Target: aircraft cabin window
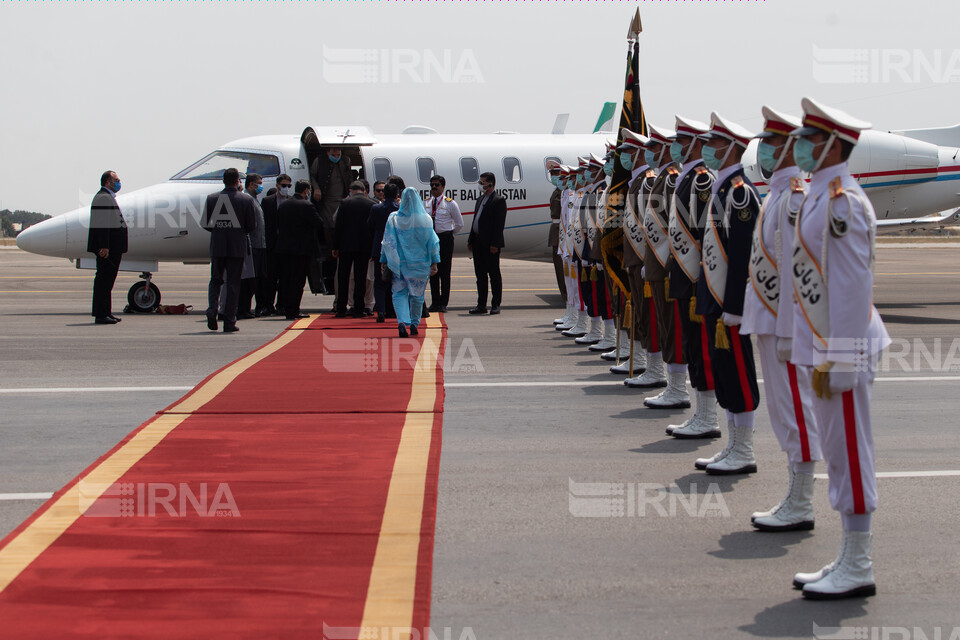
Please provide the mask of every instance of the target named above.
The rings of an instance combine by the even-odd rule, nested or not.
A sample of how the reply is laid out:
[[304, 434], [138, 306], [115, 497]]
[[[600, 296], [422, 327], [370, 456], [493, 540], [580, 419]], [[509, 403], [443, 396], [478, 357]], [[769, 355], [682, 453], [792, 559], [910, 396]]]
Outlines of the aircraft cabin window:
[[522, 176], [520, 160], [515, 157], [505, 157], [502, 162], [505, 179], [509, 183], [517, 183], [521, 181]]
[[389, 158], [379, 157], [373, 159], [374, 179], [376, 181], [386, 181], [388, 177], [392, 175], [392, 167]]
[[250, 173], [257, 173], [263, 177], [276, 177], [281, 173], [279, 158], [273, 155], [234, 151], [217, 150], [172, 177], [171, 180], [221, 180], [225, 170], [229, 168], [237, 168], [241, 173], [241, 178]]
[[547, 167], [548, 163], [552, 162], [556, 162], [558, 164], [562, 164], [560, 157], [547, 157], [544, 161], [545, 176], [548, 182], [550, 181], [550, 175], [549, 170]]
[[479, 168], [476, 158], [470, 157], [465, 157], [460, 159], [460, 169], [463, 182], [467, 184], [473, 184], [479, 181]]
[[427, 157], [422, 157], [417, 159], [417, 169], [419, 181], [423, 183], [428, 183], [433, 176], [437, 174], [434, 159]]

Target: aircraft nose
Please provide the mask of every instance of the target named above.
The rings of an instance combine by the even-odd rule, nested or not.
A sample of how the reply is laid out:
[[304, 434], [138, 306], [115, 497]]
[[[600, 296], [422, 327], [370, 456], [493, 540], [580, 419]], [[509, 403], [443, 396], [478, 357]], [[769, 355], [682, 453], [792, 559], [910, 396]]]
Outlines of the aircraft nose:
[[42, 222], [32, 226], [18, 234], [16, 239], [18, 248], [33, 253], [58, 257], [64, 256], [66, 251], [66, 227], [65, 220], [60, 216]]

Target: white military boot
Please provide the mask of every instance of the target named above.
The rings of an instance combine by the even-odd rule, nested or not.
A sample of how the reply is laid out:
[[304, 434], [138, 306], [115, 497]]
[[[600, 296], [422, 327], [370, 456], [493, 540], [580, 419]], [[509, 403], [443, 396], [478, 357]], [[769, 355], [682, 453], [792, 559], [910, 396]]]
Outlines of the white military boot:
[[[872, 536], [870, 532], [849, 531], [845, 530], [843, 534], [842, 552], [829, 571], [821, 570], [822, 576], [819, 580], [807, 582], [802, 586], [804, 598], [817, 600], [825, 600], [872, 596], [876, 594], [876, 590], [870, 554], [871, 540]], [[794, 582], [795, 586], [800, 577], [807, 574], [796, 574]]]
[[702, 392], [695, 392], [697, 401], [696, 414], [680, 425], [669, 425], [666, 430], [667, 434], [680, 439], [691, 439], [714, 438], [721, 436], [716, 411], [715, 395], [713, 391], [706, 391]]
[[734, 439], [733, 435], [735, 427], [733, 421], [729, 419], [727, 426], [727, 439], [724, 448], [712, 456], [707, 458], [699, 458], [695, 460], [695, 468], [699, 470], [705, 470], [708, 465], [718, 462], [726, 457], [732, 449], [734, 443]]
[[562, 331], [562, 335], [569, 337], [578, 337], [586, 335], [589, 317], [585, 309], [578, 312], [578, 316], [575, 325]]
[[684, 370], [673, 372], [667, 372], [668, 385], [666, 389], [660, 394], [654, 397], [644, 399], [644, 405], [650, 408], [661, 409], [666, 409], [689, 408], [691, 405], [689, 396], [686, 389], [687, 372]]
[[648, 353], [646, 367], [642, 374], [636, 377], [624, 380], [624, 384], [631, 388], [658, 388], [667, 386], [667, 381], [665, 375], [663, 362], [661, 352], [655, 353]]
[[575, 339], [575, 343], [583, 345], [590, 345], [598, 343], [603, 338], [603, 320], [599, 317], [594, 318], [590, 318], [591, 325], [589, 332]]
[[745, 427], [733, 426], [733, 444], [727, 455], [723, 458], [706, 466], [706, 473], [713, 475], [728, 475], [752, 473], [758, 472], [753, 450], [753, 437], [754, 429], [750, 426]]
[[842, 561], [847, 549], [848, 539], [846, 535], [846, 531], [843, 531], [842, 543], [840, 551], [836, 559], [815, 572], [805, 573], [796, 573], [793, 580], [793, 585], [795, 589], [803, 589], [806, 584], [816, 583], [825, 577], [835, 569]]
[[756, 519], [768, 517], [777, 512], [789, 498], [792, 491], [796, 473], [794, 469], [793, 464], [788, 462], [788, 485], [787, 496], [782, 499], [779, 503], [767, 511], [755, 512], [751, 515], [751, 522], [754, 522]]
[[557, 326], [560, 325], [568, 325], [572, 326], [571, 322], [572, 323], [575, 319], [575, 313], [574, 308], [572, 304], [568, 304], [566, 308], [565, 314], [561, 318], [553, 319], [553, 325]]
[[619, 332], [619, 353], [614, 343], [612, 350], [601, 354], [601, 359], [609, 361], [615, 361], [622, 360], [629, 357], [629, 333], [622, 329]]
[[799, 473], [791, 471], [790, 482], [786, 498], [767, 514], [755, 514], [752, 520], [754, 527], [761, 531], [772, 532], [803, 530], [812, 530], [814, 526], [814, 514], [812, 501], [815, 480], [813, 474]]
[[614, 320], [603, 320], [603, 335], [600, 341], [590, 346], [588, 350], [596, 352], [604, 352], [616, 347], [617, 331]]
[[[642, 374], [646, 371], [647, 358], [646, 353], [637, 341], [634, 345], [632, 372], [637, 376]], [[611, 373], [623, 375], [630, 375], [631, 369], [629, 359], [629, 347], [625, 356], [626, 360], [619, 365], [610, 366]]]

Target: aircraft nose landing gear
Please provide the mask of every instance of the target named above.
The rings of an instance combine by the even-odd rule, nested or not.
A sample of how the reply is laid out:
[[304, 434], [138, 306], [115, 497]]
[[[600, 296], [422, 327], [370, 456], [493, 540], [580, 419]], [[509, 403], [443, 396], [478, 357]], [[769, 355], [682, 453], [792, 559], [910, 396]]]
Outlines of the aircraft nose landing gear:
[[146, 313], [154, 312], [159, 306], [161, 298], [160, 292], [157, 286], [151, 282], [152, 273], [148, 272], [142, 272], [139, 277], [144, 281], [135, 283], [129, 290], [127, 297], [130, 309], [135, 312]]

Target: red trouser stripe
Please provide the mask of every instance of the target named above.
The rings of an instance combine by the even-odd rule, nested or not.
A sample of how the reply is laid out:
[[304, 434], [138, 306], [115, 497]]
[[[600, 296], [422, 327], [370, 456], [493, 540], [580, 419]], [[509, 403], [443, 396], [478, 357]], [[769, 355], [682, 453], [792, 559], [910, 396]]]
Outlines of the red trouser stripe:
[[607, 287], [606, 292], [607, 293], [606, 298], [606, 304], [607, 314], [606, 319], [612, 319], [614, 316], [613, 312], [613, 308], [611, 299], [612, 297], [610, 293], [609, 287]]
[[797, 425], [799, 433], [802, 455], [802, 462], [810, 462], [810, 450], [807, 429], [797, 380], [796, 367], [792, 363], [788, 362], [787, 369]]
[[[730, 326], [731, 341], [731, 347], [734, 353], [736, 367], [745, 405], [745, 411], [747, 412], [755, 410], [751, 389], [747, 377], [738, 325]], [[718, 322], [723, 322], [719, 319]]]
[[682, 328], [679, 307], [679, 303], [676, 299], [674, 302], [674, 312], [675, 354], [675, 363], [680, 364], [684, 363], [682, 344]]
[[854, 404], [853, 390], [842, 393], [842, 397], [844, 424], [851, 485], [853, 497], [855, 514], [865, 514], [864, 497], [857, 440], [856, 423]]
[[650, 319], [649, 323], [650, 325], [651, 345], [652, 353], [660, 352], [658, 336], [658, 324], [656, 312], [656, 307], [653, 296], [649, 299], [650, 303]]
[[599, 310], [598, 300], [597, 283], [595, 280], [591, 280], [591, 306], [590, 310], [591, 312], [591, 317], [595, 317], [600, 315]]
[[707, 390], [714, 390], [715, 388], [712, 370], [712, 362], [709, 355], [709, 348], [706, 319], [705, 318], [700, 322], [701, 330], [701, 345]]

